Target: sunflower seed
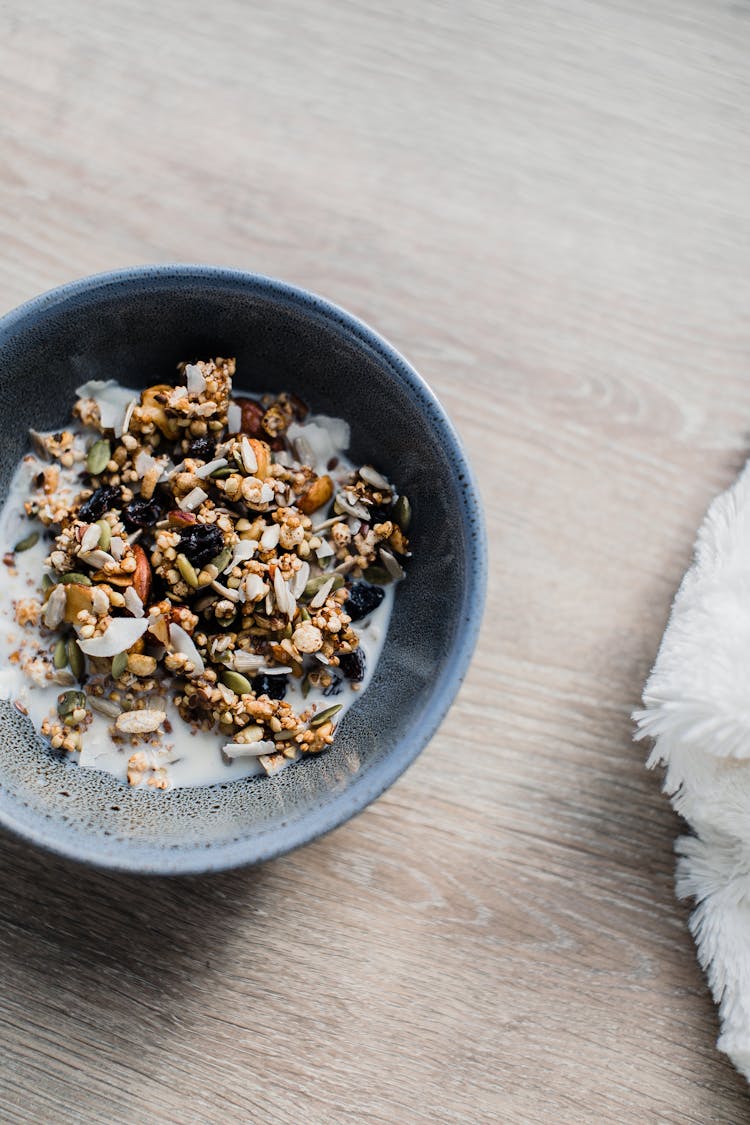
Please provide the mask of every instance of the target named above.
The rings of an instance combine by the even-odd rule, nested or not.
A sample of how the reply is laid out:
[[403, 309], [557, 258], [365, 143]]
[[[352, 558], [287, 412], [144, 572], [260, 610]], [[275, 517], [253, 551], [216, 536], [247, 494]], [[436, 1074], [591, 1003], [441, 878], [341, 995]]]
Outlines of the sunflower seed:
[[407, 532], [411, 522], [411, 507], [410, 502], [405, 495], [400, 495], [393, 509], [393, 516], [394, 520], [400, 527], [403, 532]]
[[272, 524], [264, 531], [260, 539], [260, 550], [267, 551], [274, 549], [278, 544], [281, 530], [280, 524]]
[[184, 554], [178, 553], [176, 559], [176, 566], [185, 582], [194, 589], [199, 589], [199, 584], [198, 576], [192, 564]]
[[111, 675], [113, 679], [117, 679], [126, 671], [128, 664], [128, 657], [126, 652], [121, 652], [112, 659], [111, 670]]
[[75, 638], [70, 638], [67, 643], [67, 659], [73, 674], [79, 682], [85, 671], [85, 660], [83, 655]]
[[239, 695], [248, 694], [252, 694], [252, 686], [249, 680], [244, 676], [238, 672], [231, 670], [225, 670], [221, 675], [221, 680], [226, 686]]
[[336, 515], [312, 527], [313, 534], [316, 534], [331, 527], [335, 524], [341, 522], [340, 516]]
[[59, 625], [63, 618], [65, 611], [67, 599], [64, 586], [58, 585], [52, 590], [46, 604], [44, 612], [44, 623], [48, 628], [53, 629]]
[[303, 561], [299, 569], [296, 573], [291, 583], [291, 593], [296, 598], [300, 597], [306, 586], [310, 573], [310, 566], [308, 562]]
[[87, 575], [77, 572], [69, 572], [61, 577], [60, 582], [63, 584], [77, 584], [90, 586], [92, 584], [91, 580]]
[[81, 708], [86, 709], [86, 697], [84, 693], [75, 690], [71, 690], [63, 693], [58, 696], [57, 703], [57, 710], [60, 717], [64, 717]]
[[328, 708], [316, 715], [311, 719], [309, 724], [310, 728], [316, 728], [327, 722], [342, 709], [343, 705], [341, 703]]
[[89, 473], [93, 476], [98, 476], [106, 467], [110, 459], [111, 453], [111, 449], [109, 441], [104, 438], [93, 443], [88, 452], [86, 463]]
[[371, 465], [364, 465], [359, 470], [358, 475], [366, 482], [379, 489], [386, 490], [390, 490], [390, 482], [379, 473]]
[[83, 554], [92, 551], [98, 547], [101, 534], [101, 529], [95, 524], [91, 524], [85, 530], [80, 541], [80, 552]]
[[67, 648], [65, 638], [60, 638], [56, 643], [53, 654], [53, 666], [57, 669], [61, 669], [66, 667], [68, 662]]
[[358, 518], [367, 520], [369, 517], [369, 510], [360, 502], [351, 502], [340, 492], [336, 497], [334, 504], [334, 511]]
[[38, 531], [34, 531], [15, 544], [14, 551], [17, 552], [23, 552], [35, 546], [38, 541], [40, 536]]
[[233, 602], [238, 602], [243, 600], [244, 592], [240, 593], [237, 589], [226, 587], [214, 579], [209, 585], [220, 594], [224, 598]]
[[405, 572], [392, 553], [382, 546], [379, 550], [379, 555], [386, 569], [394, 580], [399, 580], [405, 577]]
[[243, 434], [241, 441], [241, 458], [245, 471], [250, 475], [254, 475], [258, 469], [258, 462], [248, 438]]
[[328, 596], [333, 589], [338, 578], [338, 584], [336, 588], [343, 586], [343, 577], [339, 575], [333, 575], [329, 576], [325, 576], [328, 580], [321, 585], [309, 604], [312, 609], [316, 609], [323, 606]]
[[106, 717], [116, 719], [121, 713], [121, 708], [114, 701], [93, 696], [88, 701], [89, 707], [93, 710]]

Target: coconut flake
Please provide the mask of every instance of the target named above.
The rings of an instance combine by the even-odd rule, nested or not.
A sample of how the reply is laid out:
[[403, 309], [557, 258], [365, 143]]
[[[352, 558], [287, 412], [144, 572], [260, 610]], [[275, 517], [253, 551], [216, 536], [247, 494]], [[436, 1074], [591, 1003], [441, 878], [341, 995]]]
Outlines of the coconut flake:
[[182, 627], [173, 622], [169, 626], [169, 635], [171, 644], [175, 652], [182, 654], [193, 664], [194, 668], [192, 675], [201, 675], [205, 669], [204, 662], [191, 637]]
[[264, 504], [270, 503], [275, 498], [275, 490], [271, 485], [263, 483], [260, 494], [260, 502]]
[[221, 457], [210, 461], [200, 468], [194, 471], [194, 475], [201, 479], [204, 479], [208, 477], [215, 471], [226, 466], [228, 462], [226, 458]]
[[122, 435], [128, 432], [133, 412], [137, 404], [137, 399], [131, 399], [126, 409], [122, 425]]
[[365, 482], [370, 484], [379, 489], [384, 490], [390, 490], [391, 486], [388, 480], [379, 473], [370, 465], [364, 465], [359, 469], [358, 474]]
[[168, 401], [169, 406], [173, 407], [183, 399], [187, 397], [188, 391], [184, 385], [179, 385], [174, 388], [170, 394]]
[[234, 546], [234, 554], [230, 563], [225, 569], [225, 571], [231, 571], [238, 564], [253, 558], [254, 554], [258, 547], [258, 540], [241, 540]]
[[227, 409], [227, 425], [229, 434], [235, 434], [241, 432], [242, 416], [242, 411], [240, 406], [234, 402], [230, 402]]
[[125, 553], [126, 545], [124, 540], [119, 536], [112, 536], [110, 542], [110, 552], [115, 561], [120, 561]]
[[126, 608], [132, 613], [135, 618], [141, 618], [144, 614], [144, 608], [142, 600], [133, 586], [128, 586], [124, 593], [124, 600]]
[[126, 618], [122, 617], [113, 619], [103, 634], [89, 639], [78, 639], [78, 646], [87, 655], [99, 658], [112, 657], [127, 650], [138, 641], [146, 630], [148, 623], [147, 619]]
[[241, 455], [244, 468], [248, 474], [253, 475], [258, 471], [258, 462], [249, 440], [243, 433], [241, 440]]
[[323, 540], [320, 545], [316, 550], [316, 555], [319, 560], [323, 560], [334, 556], [335, 552], [329, 541]]
[[151, 469], [157, 465], [157, 460], [143, 449], [137, 455], [134, 462], [134, 467], [138, 478], [143, 478]]
[[344, 420], [332, 418], [324, 415], [311, 416], [304, 424], [293, 423], [288, 427], [287, 436], [301, 459], [324, 471], [328, 461], [344, 452], [348, 448], [350, 440], [350, 427]]
[[83, 399], [93, 399], [99, 409], [100, 423], [103, 429], [114, 429], [116, 436], [122, 436], [125, 415], [131, 401], [132, 392], [127, 388], [123, 387], [114, 380], [91, 380], [76, 389], [76, 394]]
[[260, 740], [260, 741], [245, 743], [228, 743], [223, 746], [222, 750], [225, 756], [230, 759], [241, 757], [258, 757], [272, 753], [275, 749], [275, 742], [268, 740]]
[[248, 672], [255, 672], [259, 671], [263, 668], [264, 658], [256, 654], [247, 652], [243, 650], [235, 650], [233, 654], [232, 663], [232, 667], [237, 671], [241, 673]]
[[186, 364], [185, 368], [186, 388], [187, 392], [199, 394], [206, 390], [206, 381], [199, 364]]
[[58, 585], [51, 592], [46, 604], [43, 616], [44, 624], [51, 629], [56, 628], [62, 620], [65, 612], [67, 597], [66, 591], [64, 585]]
[[223, 597], [231, 601], [236, 602], [244, 600], [244, 592], [237, 589], [226, 587], [214, 579], [210, 584], [212, 588], [218, 592]]
[[199, 506], [208, 498], [208, 494], [201, 487], [195, 487], [182, 499], [177, 502], [182, 510], [192, 511]]

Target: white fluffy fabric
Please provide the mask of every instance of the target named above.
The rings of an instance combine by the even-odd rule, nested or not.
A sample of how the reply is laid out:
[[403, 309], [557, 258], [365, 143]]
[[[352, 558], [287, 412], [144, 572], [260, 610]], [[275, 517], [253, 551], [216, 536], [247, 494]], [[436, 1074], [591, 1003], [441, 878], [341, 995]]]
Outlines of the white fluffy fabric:
[[677, 894], [693, 898], [697, 904], [689, 923], [720, 1014], [722, 1028], [718, 1044], [750, 1082], [750, 463], [731, 489], [713, 501], [698, 535], [694, 561], [678, 592], [653, 671], [643, 692], [644, 709], [635, 713], [637, 737], [655, 740], [648, 767], [665, 766], [664, 787], [675, 807], [696, 834], [678, 839]]

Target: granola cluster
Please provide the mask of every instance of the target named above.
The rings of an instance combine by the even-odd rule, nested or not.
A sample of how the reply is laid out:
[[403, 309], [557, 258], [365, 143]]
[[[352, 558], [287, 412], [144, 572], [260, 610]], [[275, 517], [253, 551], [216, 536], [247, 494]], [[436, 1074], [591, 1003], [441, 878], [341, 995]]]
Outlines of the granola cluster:
[[[72, 410], [81, 427], [52, 435], [31, 434], [39, 465], [25, 509], [52, 540], [39, 595], [15, 605], [18, 624], [41, 628], [44, 643], [26, 668], [27, 674], [69, 686], [42, 730], [56, 750], [81, 751], [94, 711], [110, 718], [112, 738], [133, 749], [128, 765], [128, 782], [165, 789], [169, 773], [157, 751], [163, 735], [170, 732], [165, 692], [191, 727], [222, 732], [225, 758], [255, 757], [269, 775], [302, 755], [322, 752], [333, 740], [339, 704], [296, 709], [284, 698], [291, 677], [301, 684], [303, 697], [312, 688], [326, 691], [343, 676], [355, 689], [365, 676], [364, 659], [355, 625], [381, 604], [384, 584], [402, 578], [410, 514], [409, 501], [370, 465], [349, 473], [333, 455], [322, 470], [314, 443], [321, 430], [294, 395], [232, 398], [233, 358], [179, 364], [176, 384], [156, 384], [124, 405], [115, 384], [88, 384]], [[30, 546], [36, 532], [15, 548]]]

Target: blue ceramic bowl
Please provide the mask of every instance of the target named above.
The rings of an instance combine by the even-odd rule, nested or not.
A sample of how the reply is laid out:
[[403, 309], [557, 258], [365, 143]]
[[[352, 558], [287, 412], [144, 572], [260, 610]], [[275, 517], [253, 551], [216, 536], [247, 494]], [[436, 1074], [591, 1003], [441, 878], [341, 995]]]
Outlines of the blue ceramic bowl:
[[331, 752], [296, 764], [278, 776], [162, 793], [129, 789], [110, 776], [58, 762], [10, 704], [3, 702], [0, 741], [0, 824], [27, 840], [65, 856], [100, 867], [138, 873], [177, 874], [217, 871], [274, 857], [337, 827], [380, 795], [400, 775], [429, 741], [453, 700], [469, 663], [482, 613], [486, 576], [485, 536], [478, 494], [457, 436], [436, 399], [414, 369], [383, 339], [359, 320], [317, 296], [266, 277], [222, 269], [179, 265], [130, 269], [83, 279], [34, 299], [0, 320], [0, 415], [4, 424], [0, 463], [0, 497], [4, 500], [12, 470], [27, 444], [27, 427], [55, 428], [67, 419], [77, 385], [89, 378], [113, 377], [136, 387], [163, 380], [184, 356], [236, 355], [238, 387], [251, 392], [283, 388], [300, 394], [315, 411], [344, 417], [351, 424], [353, 457], [381, 468], [411, 499], [414, 515], [410, 534], [413, 552], [406, 581], [400, 584], [384, 653], [368, 691], [344, 717]]

